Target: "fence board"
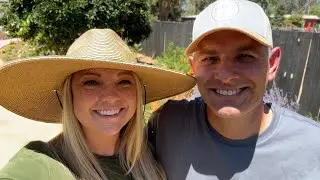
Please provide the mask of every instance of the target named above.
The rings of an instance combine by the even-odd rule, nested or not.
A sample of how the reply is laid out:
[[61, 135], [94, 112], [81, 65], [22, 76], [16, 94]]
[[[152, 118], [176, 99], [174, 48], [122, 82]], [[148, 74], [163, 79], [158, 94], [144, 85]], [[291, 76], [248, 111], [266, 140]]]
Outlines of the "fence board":
[[[300, 113], [305, 115], [311, 112], [314, 116], [318, 114], [320, 109], [320, 93], [316, 92], [320, 90], [320, 33], [309, 33], [297, 31], [273, 30], [273, 35], [274, 45], [282, 48], [282, 58], [276, 79], [276, 83], [279, 88], [283, 90], [284, 93], [287, 93], [288, 97], [293, 101], [298, 97], [300, 89], [307, 57], [310, 41], [312, 38], [312, 45], [310, 51], [309, 60], [306, 71], [300, 101]], [[143, 53], [155, 57], [161, 55], [170, 42], [174, 42], [176, 46], [187, 47], [191, 40], [193, 23], [191, 22], [186, 23], [174, 22], [165, 22], [155, 21], [153, 24], [153, 31], [149, 38], [142, 43]]]
[[319, 34], [313, 34], [313, 38], [312, 45], [310, 53], [308, 65], [306, 71], [306, 72], [303, 89], [301, 98], [300, 105], [301, 106], [300, 111], [302, 114], [306, 114], [311, 113], [315, 116], [318, 115], [319, 117], [320, 105], [320, 92], [319, 94], [320, 88], [320, 38]]
[[282, 57], [279, 70], [276, 79], [276, 83], [278, 87], [288, 94], [289, 99], [295, 101], [299, 94], [300, 86], [308, 50], [310, 41], [312, 37], [312, 33], [293, 32], [281, 31], [273, 31], [274, 46], [279, 46], [282, 50]]

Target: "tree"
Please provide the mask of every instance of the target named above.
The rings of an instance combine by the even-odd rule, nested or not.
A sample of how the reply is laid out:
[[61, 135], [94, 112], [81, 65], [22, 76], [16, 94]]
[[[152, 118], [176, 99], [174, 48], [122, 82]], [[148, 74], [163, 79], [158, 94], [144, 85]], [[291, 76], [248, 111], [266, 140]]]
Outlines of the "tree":
[[130, 44], [138, 43], [147, 38], [151, 31], [150, 16], [151, 18], [151, 8], [149, 0], [74, 0], [70, 1], [60, 0], [10, 0], [7, 6], [7, 13], [0, 19], [0, 23], [11, 36], [18, 37], [31, 41], [41, 46], [42, 50], [52, 51], [57, 54], [64, 54], [72, 42], [84, 32], [91, 28], [111, 28]]
[[309, 15], [310, 14], [311, 15], [315, 15], [320, 17], [320, 3], [319, 5], [315, 5], [310, 7]]
[[182, 2], [181, 0], [156, 0], [158, 1], [154, 1], [153, 8], [154, 15], [157, 16], [158, 20], [163, 21], [178, 21], [181, 17], [183, 11], [181, 6]]
[[[198, 14], [209, 5], [217, 0], [189, 0], [189, 2], [191, 5], [192, 7], [193, 5], [194, 13], [194, 14]], [[190, 8], [192, 8], [191, 6]]]
[[268, 10], [269, 5], [269, 1], [267, 0], [250, 0], [258, 4], [266, 11]]
[[275, 17], [271, 18], [271, 25], [274, 27], [282, 27], [284, 24], [285, 17], [284, 19], [285, 12], [285, 8], [284, 5], [280, 4], [282, 5], [279, 5], [276, 9], [275, 14], [274, 12], [274, 16]]
[[[189, 0], [189, 5], [187, 9], [187, 14], [191, 15], [192, 14], [197, 14], [199, 13], [205, 8], [212, 3], [216, 1], [217, 0]], [[273, 4], [274, 4], [278, 2], [275, 0], [250, 0], [260, 5], [267, 13], [267, 15], [269, 11], [270, 13], [270, 8], [271, 8]]]

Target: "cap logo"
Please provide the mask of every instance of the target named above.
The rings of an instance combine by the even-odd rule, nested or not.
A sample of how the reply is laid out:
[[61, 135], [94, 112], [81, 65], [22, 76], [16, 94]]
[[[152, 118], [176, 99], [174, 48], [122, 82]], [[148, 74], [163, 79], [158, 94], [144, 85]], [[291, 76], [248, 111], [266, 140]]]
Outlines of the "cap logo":
[[225, 21], [231, 19], [237, 15], [239, 11], [239, 7], [237, 3], [233, 0], [219, 0], [214, 3], [214, 6], [211, 13], [212, 17], [215, 21]]

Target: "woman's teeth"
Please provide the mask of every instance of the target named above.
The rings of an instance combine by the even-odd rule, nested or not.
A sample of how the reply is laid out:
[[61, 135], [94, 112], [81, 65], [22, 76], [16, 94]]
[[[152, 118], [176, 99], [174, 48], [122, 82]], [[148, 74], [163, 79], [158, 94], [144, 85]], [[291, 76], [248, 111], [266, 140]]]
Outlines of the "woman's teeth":
[[110, 116], [115, 115], [119, 113], [121, 109], [116, 109], [118, 110], [97, 110], [96, 112], [100, 114], [101, 115], [106, 116]]

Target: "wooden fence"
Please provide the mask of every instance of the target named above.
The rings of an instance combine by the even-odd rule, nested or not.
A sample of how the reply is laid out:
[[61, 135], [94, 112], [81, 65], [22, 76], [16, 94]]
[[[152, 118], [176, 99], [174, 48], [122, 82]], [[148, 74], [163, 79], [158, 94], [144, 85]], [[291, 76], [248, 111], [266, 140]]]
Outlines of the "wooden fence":
[[[306, 115], [310, 113], [319, 117], [320, 109], [320, 33], [312, 33], [297, 31], [273, 30], [274, 45], [282, 48], [283, 55], [275, 83], [278, 87], [284, 91], [291, 100], [297, 101], [300, 105], [299, 113]], [[165, 51], [168, 46], [169, 42], [173, 42], [176, 46], [187, 47], [191, 40], [193, 23], [191, 22], [186, 23], [174, 22], [161, 22], [157, 21], [153, 23], [153, 31], [149, 38], [142, 43], [143, 52], [148, 55], [154, 57], [161, 55]]]

